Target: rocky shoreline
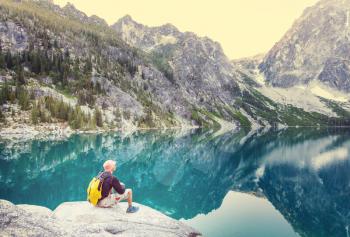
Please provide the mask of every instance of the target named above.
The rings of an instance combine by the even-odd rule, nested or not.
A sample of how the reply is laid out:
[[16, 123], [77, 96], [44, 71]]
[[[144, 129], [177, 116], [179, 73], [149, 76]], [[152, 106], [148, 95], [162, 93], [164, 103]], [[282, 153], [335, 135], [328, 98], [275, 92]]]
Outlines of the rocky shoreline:
[[25, 140], [38, 139], [59, 140], [68, 138], [74, 134], [95, 134], [107, 132], [114, 132], [119, 131], [128, 134], [140, 130], [168, 129], [193, 129], [200, 128], [197, 126], [184, 126], [180, 127], [158, 128], [141, 128], [133, 126], [125, 126], [121, 128], [101, 128], [94, 130], [87, 130], [71, 129], [67, 123], [42, 123], [38, 125], [35, 125], [19, 123], [17, 124], [13, 124], [8, 127], [0, 127], [0, 139], [6, 140], [25, 141]]
[[67, 123], [43, 123], [38, 125], [24, 124], [16, 124], [10, 127], [2, 127], [0, 131], [0, 138], [7, 140], [19, 140], [42, 139], [53, 139], [58, 140], [67, 138], [74, 134], [87, 133], [98, 133], [112, 131], [118, 131], [122, 129], [108, 129], [86, 130], [76, 130], [69, 127]]
[[135, 237], [139, 236], [150, 237], [158, 236], [167, 237], [191, 237], [202, 236], [199, 232], [179, 221], [171, 218], [149, 207], [139, 204], [134, 204], [140, 206], [140, 210], [136, 213], [128, 215], [125, 211], [128, 203], [120, 203], [112, 208], [97, 208], [84, 201], [76, 202], [66, 202], [61, 204], [53, 211], [45, 207], [32, 205], [17, 205], [5, 200], [0, 200], [0, 220], [1, 236], [7, 237], [8, 236], [66, 236], [124, 236], [126, 237], [131, 236]]

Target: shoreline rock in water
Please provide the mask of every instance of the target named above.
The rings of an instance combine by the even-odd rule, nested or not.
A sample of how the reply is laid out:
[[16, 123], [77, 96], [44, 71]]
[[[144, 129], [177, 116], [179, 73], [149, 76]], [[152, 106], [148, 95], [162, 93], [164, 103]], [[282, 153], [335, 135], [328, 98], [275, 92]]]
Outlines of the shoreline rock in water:
[[87, 130], [71, 129], [66, 122], [64, 123], [43, 123], [38, 125], [24, 124], [14, 124], [9, 127], [1, 127], [0, 123], [0, 137], [2, 140], [19, 141], [23, 141], [37, 139], [59, 140], [66, 139], [75, 134], [96, 134], [110, 132], [121, 132], [124, 134], [131, 134], [137, 131], [146, 130], [156, 130], [161, 129], [165, 130], [172, 129], [181, 129], [185, 130], [192, 129], [196, 129], [200, 126], [186, 126], [159, 128], [142, 128], [138, 127], [108, 128], [100, 128], [92, 130]]
[[85, 201], [77, 202], [66, 202], [61, 204], [53, 211], [44, 207], [32, 205], [17, 205], [5, 200], [0, 200], [0, 222], [1, 236], [85, 236], [135, 236], [148, 236], [152, 237], [156, 236], [169, 237], [191, 237], [202, 236], [199, 232], [181, 222], [171, 218], [149, 207], [139, 204], [134, 204], [140, 206], [140, 210], [136, 213], [130, 214], [126, 214], [127, 203], [120, 203], [112, 208], [100, 208], [94, 207]]

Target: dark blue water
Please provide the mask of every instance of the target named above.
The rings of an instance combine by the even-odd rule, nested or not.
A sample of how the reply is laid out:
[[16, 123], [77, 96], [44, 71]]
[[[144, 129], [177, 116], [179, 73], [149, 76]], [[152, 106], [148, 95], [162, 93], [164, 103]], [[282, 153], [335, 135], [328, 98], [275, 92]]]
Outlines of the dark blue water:
[[349, 236], [350, 214], [350, 130], [340, 129], [307, 129], [303, 128], [278, 131], [241, 132], [221, 134], [206, 130], [180, 131], [171, 130], [163, 131], [143, 131], [126, 136], [116, 133], [93, 135], [75, 135], [66, 140], [54, 141], [0, 142], [0, 198], [9, 200], [17, 204], [22, 203], [42, 205], [53, 209], [62, 202], [68, 201], [85, 200], [87, 185], [92, 177], [100, 171], [103, 162], [107, 159], [116, 159], [118, 164], [116, 176], [134, 191], [135, 201], [152, 207], [170, 216], [197, 228], [207, 236], [268, 236], [301, 236], [310, 237]]

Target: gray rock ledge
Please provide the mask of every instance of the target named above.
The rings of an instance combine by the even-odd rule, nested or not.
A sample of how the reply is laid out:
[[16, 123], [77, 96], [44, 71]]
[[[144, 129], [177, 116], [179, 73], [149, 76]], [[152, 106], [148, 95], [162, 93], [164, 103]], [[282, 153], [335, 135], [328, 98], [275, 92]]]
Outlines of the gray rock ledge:
[[0, 222], [1, 236], [78, 236], [123, 236], [127, 237], [131, 236], [136, 237], [140, 236], [185, 237], [191, 237], [202, 236], [199, 232], [181, 222], [171, 218], [149, 207], [139, 204], [134, 204], [140, 206], [139, 212], [131, 214], [126, 214], [127, 203], [121, 203], [112, 208], [97, 208], [92, 206], [87, 202], [66, 202], [61, 204], [53, 211], [41, 206], [27, 205], [17, 205], [5, 200], [0, 200]]

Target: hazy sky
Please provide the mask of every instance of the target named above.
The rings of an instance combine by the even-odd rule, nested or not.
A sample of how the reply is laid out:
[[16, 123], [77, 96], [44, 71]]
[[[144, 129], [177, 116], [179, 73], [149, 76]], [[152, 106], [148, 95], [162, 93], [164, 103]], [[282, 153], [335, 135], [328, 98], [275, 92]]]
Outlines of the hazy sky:
[[[175, 25], [180, 31], [191, 31], [200, 36], [207, 36], [216, 41], [220, 42], [227, 56], [232, 59], [251, 56], [268, 51], [283, 35], [291, 26], [295, 19], [299, 17], [305, 8], [314, 4], [318, 0], [68, 0], [73, 4], [88, 15], [95, 14], [103, 18], [110, 24], [114, 23], [120, 18], [127, 14], [131, 15], [133, 19], [143, 24], [151, 26], [156, 26], [168, 23]], [[54, 0], [54, 2], [64, 6], [67, 0]]]

